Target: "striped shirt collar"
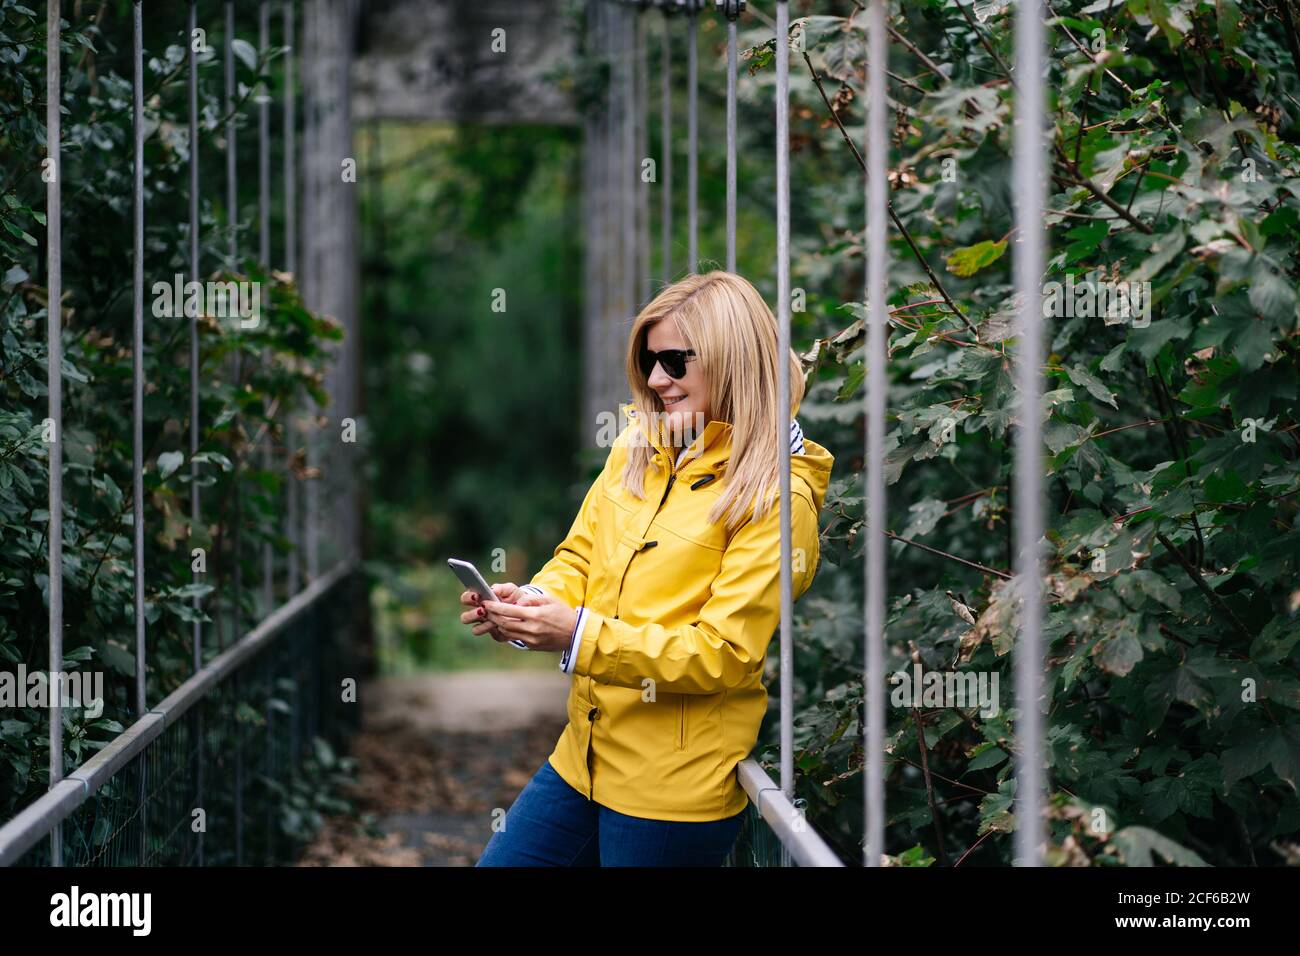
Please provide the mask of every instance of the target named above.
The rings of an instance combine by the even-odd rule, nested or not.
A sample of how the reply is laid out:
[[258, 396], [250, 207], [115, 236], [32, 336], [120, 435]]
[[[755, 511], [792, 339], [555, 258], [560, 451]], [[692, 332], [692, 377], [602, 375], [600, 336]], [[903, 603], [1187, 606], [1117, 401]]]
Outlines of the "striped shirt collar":
[[[792, 419], [790, 425], [790, 454], [805, 454], [803, 432], [796, 419]], [[676, 460], [676, 467], [680, 467], [684, 457], [690, 446], [682, 449]]]

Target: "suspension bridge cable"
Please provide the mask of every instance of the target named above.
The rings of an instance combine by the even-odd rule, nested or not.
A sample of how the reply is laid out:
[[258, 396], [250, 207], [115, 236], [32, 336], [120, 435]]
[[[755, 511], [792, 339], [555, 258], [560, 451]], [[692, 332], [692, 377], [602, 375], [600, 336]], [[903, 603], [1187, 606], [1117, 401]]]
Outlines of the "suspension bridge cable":
[[[789, 17], [788, 0], [776, 0], [775, 58], [776, 62], [776, 136], [775, 140], [777, 247], [778, 392], [778, 428], [784, 437], [788, 431], [791, 396], [789, 360], [790, 344], [789, 203], [789, 143], [788, 122], [789, 100]], [[778, 440], [780, 452], [780, 701], [780, 785], [787, 798], [793, 800], [793, 649], [791, 644], [792, 588], [790, 506], [790, 452], [788, 440]]]
[[736, 270], [736, 207], [737, 171], [737, 22], [746, 5], [744, 0], [718, 0], [718, 7], [727, 19], [727, 44], [726, 141], [727, 157], [726, 180], [726, 269], [733, 274]]
[[1019, 423], [1014, 444], [1016, 575], [1021, 604], [1020, 630], [1014, 651], [1016, 702], [1020, 714], [1015, 773], [1015, 863], [1019, 866], [1041, 866], [1045, 833], [1042, 821], [1046, 780], [1043, 770], [1042, 710], [1042, 560], [1039, 547], [1044, 531], [1041, 418], [1043, 322], [1041, 277], [1044, 265], [1044, 177], [1043, 46], [1043, 5], [1041, 0], [1020, 0], [1015, 23], [1016, 72], [1025, 80], [1016, 85], [1013, 161], [1014, 212], [1019, 241], [1014, 245], [1013, 275], [1019, 301], [1015, 330], [1020, 345], [1016, 371]]
[[663, 9], [663, 24], [661, 48], [661, 164], [662, 188], [661, 203], [662, 279], [665, 286], [672, 282], [672, 222], [673, 218], [672, 199], [672, 106], [671, 59], [672, 37], [671, 33], [672, 7], [665, 5]]
[[143, 717], [147, 709], [146, 672], [146, 625], [144, 607], [145, 582], [144, 541], [145, 523], [143, 477], [144, 364], [144, 197], [143, 61], [142, 16], [141, 0], [135, 0], [132, 11], [133, 23], [133, 311], [132, 389], [133, 601], [135, 634], [136, 717]]
[[699, 267], [698, 252], [698, 52], [697, 33], [699, 0], [687, 0], [688, 95], [688, 272], [697, 272]]
[[[47, 362], [49, 473], [48, 503], [49, 519], [48, 547], [49, 661], [51, 684], [57, 690], [51, 696], [49, 707], [49, 788], [53, 788], [63, 779], [63, 763], [60, 674], [63, 660], [62, 421], [62, 326], [61, 163], [60, 0], [49, 0], [47, 11], [47, 105], [46, 114], [47, 170]], [[54, 866], [62, 865], [61, 827], [57, 826], [51, 832], [51, 859]]]
[[866, 192], [866, 291], [868, 334], [866, 357], [866, 399], [865, 458], [867, 463], [865, 492], [867, 539], [864, 570], [866, 605], [864, 642], [864, 699], [866, 735], [866, 764], [864, 800], [865, 866], [879, 866], [884, 849], [884, 726], [885, 722], [883, 661], [886, 572], [885, 525], [884, 438], [887, 383], [885, 370], [887, 241], [887, 172], [888, 168], [885, 77], [887, 50], [885, 40], [886, 0], [870, 0], [867, 22], [867, 115], [864, 176]]

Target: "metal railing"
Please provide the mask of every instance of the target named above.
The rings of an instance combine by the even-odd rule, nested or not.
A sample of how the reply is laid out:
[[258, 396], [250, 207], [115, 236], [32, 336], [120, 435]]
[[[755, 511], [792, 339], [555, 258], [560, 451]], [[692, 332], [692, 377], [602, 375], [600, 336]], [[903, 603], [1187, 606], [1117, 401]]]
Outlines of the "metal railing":
[[725, 865], [736, 867], [799, 866], [810, 867], [842, 867], [843, 863], [832, 849], [810, 826], [801, 808], [795, 805], [753, 758], [747, 758], [737, 766], [737, 777], [750, 799], [740, 833]]
[[[53, 862], [52, 846], [41, 841], [51, 832], [61, 837], [65, 865], [169, 865], [265, 863], [286, 859], [286, 846], [277, 850], [277, 816], [285, 811], [288, 782], [318, 737], [336, 748], [356, 725], [357, 706], [343, 701], [341, 680], [356, 673], [351, 651], [348, 609], [357, 607], [354, 567], [341, 564], [267, 617], [245, 637], [222, 652], [93, 757], [0, 828], [0, 865], [47, 865]], [[242, 765], [250, 771], [248, 782], [235, 769]]]

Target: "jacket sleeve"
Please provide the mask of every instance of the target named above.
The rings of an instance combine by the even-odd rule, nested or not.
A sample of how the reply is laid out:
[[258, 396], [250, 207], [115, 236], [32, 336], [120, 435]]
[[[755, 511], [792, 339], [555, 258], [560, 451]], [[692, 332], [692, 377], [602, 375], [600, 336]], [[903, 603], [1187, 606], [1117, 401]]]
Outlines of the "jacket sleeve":
[[[654, 681], [657, 691], [686, 694], [711, 694], [742, 685], [762, 664], [770, 641], [780, 621], [780, 510], [774, 506], [759, 524], [750, 519], [732, 535], [708, 598], [695, 622], [670, 628], [657, 623], [635, 625], [585, 609], [573, 672], [601, 683], [642, 689], [646, 677]], [[793, 563], [792, 592], [796, 600], [807, 589], [815, 572], [819, 555], [818, 520], [814, 507], [804, 496], [792, 495], [791, 542]]]
[[554, 550], [553, 555], [529, 582], [532, 587], [559, 599], [573, 609], [582, 605], [586, 594], [589, 567], [592, 558], [597, 508], [604, 483], [612, 465], [614, 454], [612, 449], [601, 473], [590, 487], [566, 537]]

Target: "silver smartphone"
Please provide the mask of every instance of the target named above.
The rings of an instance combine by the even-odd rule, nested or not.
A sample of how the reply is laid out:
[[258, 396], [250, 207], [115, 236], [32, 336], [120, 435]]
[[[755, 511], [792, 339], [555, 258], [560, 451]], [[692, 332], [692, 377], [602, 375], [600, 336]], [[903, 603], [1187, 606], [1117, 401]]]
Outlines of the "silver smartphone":
[[[492, 590], [472, 563], [458, 559], [448, 559], [448, 563], [451, 569], [466, 588], [476, 592], [483, 599], [495, 601], [500, 600]], [[525, 650], [530, 649], [524, 642], [515, 639], [507, 642], [512, 646]]]

